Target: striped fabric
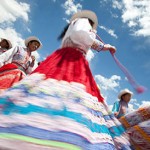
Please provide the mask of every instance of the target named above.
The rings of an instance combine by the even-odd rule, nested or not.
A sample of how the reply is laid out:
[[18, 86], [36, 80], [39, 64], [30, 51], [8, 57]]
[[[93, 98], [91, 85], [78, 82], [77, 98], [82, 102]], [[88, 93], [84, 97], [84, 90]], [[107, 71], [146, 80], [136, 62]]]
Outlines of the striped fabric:
[[0, 68], [0, 93], [1, 93], [12, 86], [13, 85], [17, 82], [18, 82], [23, 78], [26, 76], [24, 72], [14, 64], [10, 63], [8, 64], [7, 64]]
[[53, 79], [46, 79], [44, 75], [35, 73], [29, 76], [28, 76], [19, 83], [18, 83], [12, 88], [3, 93], [0, 98], [0, 106], [1, 110], [0, 119], [0, 148], [13, 149], [27, 149], [29, 146], [31, 150], [38, 149], [42, 150], [51, 149], [61, 149], [78, 150], [82, 149], [89, 150], [106, 150], [123, 149], [127, 150], [130, 149], [130, 144], [127, 139], [127, 136], [124, 129], [120, 123], [108, 110], [106, 104], [98, 102], [97, 98], [86, 92], [85, 86], [79, 83], [73, 82], [60, 81]]
[[130, 139], [136, 150], [149, 150], [150, 148], [150, 105], [146, 104], [148, 105], [141, 107], [137, 110], [130, 113], [119, 119], [120, 121], [127, 130], [126, 131], [130, 137]]

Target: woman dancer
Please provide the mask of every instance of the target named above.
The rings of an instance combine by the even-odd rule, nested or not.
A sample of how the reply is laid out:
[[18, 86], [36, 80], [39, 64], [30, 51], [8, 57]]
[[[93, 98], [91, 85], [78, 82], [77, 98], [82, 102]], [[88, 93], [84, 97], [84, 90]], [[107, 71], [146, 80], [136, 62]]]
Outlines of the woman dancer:
[[3, 94], [0, 99], [2, 112], [0, 115], [1, 120], [0, 127], [0, 147], [22, 149], [38, 149], [42, 150], [51, 149], [63, 149], [78, 150], [82, 149], [89, 150], [112, 150], [116, 149], [125, 150], [130, 149], [130, 144], [126, 138], [124, 131], [124, 129], [115, 117], [111, 114], [110, 114], [97, 86], [94, 80], [87, 61], [86, 61], [85, 56], [89, 48], [92, 48], [98, 51], [103, 50], [105, 51], [110, 50], [112, 54], [116, 51], [115, 47], [108, 44], [105, 45], [101, 42], [95, 39], [95, 32], [98, 23], [96, 14], [91, 11], [84, 10], [75, 14], [71, 19], [68, 28], [62, 33], [60, 37], [63, 37], [61, 48], [57, 50], [38, 66], [33, 73], [25, 78], [15, 86], [4, 93]]
[[35, 51], [40, 48], [42, 44], [38, 38], [31, 36], [33, 37], [28, 37], [25, 41], [26, 48], [19, 46], [17, 46], [6, 52], [0, 55], [0, 92], [1, 92], [9, 88], [17, 82], [24, 78], [26, 75], [32, 72], [32, 68], [34, 67], [35, 57], [31, 55], [33, 51]]

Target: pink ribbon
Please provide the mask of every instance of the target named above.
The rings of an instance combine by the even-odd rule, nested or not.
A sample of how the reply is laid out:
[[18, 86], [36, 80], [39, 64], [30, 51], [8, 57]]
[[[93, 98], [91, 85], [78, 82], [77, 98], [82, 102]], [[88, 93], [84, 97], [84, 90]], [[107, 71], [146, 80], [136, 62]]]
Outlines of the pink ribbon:
[[[114, 60], [119, 67], [123, 72], [127, 78], [129, 82], [135, 90], [137, 93], [142, 93], [146, 91], [147, 89], [145, 87], [138, 84], [137, 83], [134, 79], [130, 72], [125, 68], [126, 67], [122, 65], [115, 55], [111, 53], [112, 56]], [[104, 44], [105, 44], [99, 36], [95, 33], [99, 40]]]

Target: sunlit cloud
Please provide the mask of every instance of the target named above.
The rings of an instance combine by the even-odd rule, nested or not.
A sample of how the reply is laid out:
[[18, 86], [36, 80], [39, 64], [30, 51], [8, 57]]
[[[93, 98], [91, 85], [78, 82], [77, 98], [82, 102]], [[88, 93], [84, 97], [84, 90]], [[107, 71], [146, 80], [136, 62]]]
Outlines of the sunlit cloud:
[[28, 13], [30, 12], [30, 8], [29, 4], [25, 3], [19, 2], [16, 0], [2, 0], [0, 3], [0, 11], [1, 9], [0, 18], [0, 23], [5, 23], [3, 22], [11, 23], [15, 22], [18, 18], [20, 18], [24, 20], [24, 21], [28, 21]]
[[135, 104], [130, 104], [129, 102], [128, 108], [128, 112], [134, 111], [135, 110], [134, 105]]
[[150, 100], [146, 101], [144, 99], [141, 103], [141, 107], [146, 106], [150, 106]]
[[91, 51], [93, 50], [89, 50], [86, 56], [86, 59], [90, 62], [94, 57], [95, 56], [93, 52]]
[[[25, 47], [24, 40], [26, 40], [22, 38], [22, 34], [17, 32], [15, 28], [14, 29], [14, 24], [18, 19], [22, 19], [23, 20], [22, 25], [23, 25], [30, 21], [29, 20], [30, 5], [26, 3], [20, 2], [19, 2], [16, 0], [4, 0], [0, 2], [0, 12], [1, 10], [0, 17], [0, 34], [1, 38], [5, 38], [10, 40], [13, 46], [13, 47], [18, 45], [21, 46]], [[34, 55], [38, 60], [40, 57], [40, 56], [37, 51], [35, 52], [34, 51], [32, 55]], [[31, 31], [27, 26], [26, 29], [30, 34], [31, 32]]]
[[64, 4], [62, 6], [65, 10], [65, 14], [70, 15], [71, 15], [77, 12], [77, 11], [82, 9], [82, 5], [79, 3], [75, 4], [75, 1], [73, 0], [66, 0]]
[[132, 29], [133, 35], [140, 36], [150, 36], [150, 9], [149, 0], [144, 0], [140, 1], [134, 0], [123, 0], [119, 2], [116, 0], [114, 0], [113, 3], [113, 8], [118, 9], [122, 11], [122, 21], [125, 23]]
[[131, 99], [130, 102], [130, 104], [134, 104], [132, 105], [139, 107], [140, 105], [137, 100], [138, 99]]
[[119, 81], [121, 80], [121, 77], [116, 75], [111, 76], [110, 78], [106, 78], [100, 75], [95, 75], [95, 78], [97, 82], [103, 90], [114, 90], [115, 91], [117, 87], [121, 86], [120, 85]]
[[[1, 12], [0, 15], [0, 26], [1, 24], [0, 30], [0, 34], [2, 38], [7, 38], [12, 42], [13, 46], [18, 45], [23, 45], [24, 43], [24, 39], [22, 39], [22, 35], [16, 31], [15, 27], [14, 29], [14, 24], [18, 19], [22, 19], [23, 21], [28, 22], [29, 20], [29, 15], [28, 17], [30, 10], [30, 5], [26, 3], [19, 2], [16, 0], [9, 0], [9, 3], [7, 0], [3, 0], [2, 2], [1, 0], [0, 7]], [[27, 28], [28, 31], [31, 31], [29, 30], [31, 29]]]
[[99, 24], [99, 28], [104, 30], [110, 35], [113, 37], [115, 37], [117, 39], [119, 37], [115, 34], [114, 30], [106, 28], [107, 27], [101, 26]]
[[5, 38], [10, 40], [11, 41], [13, 46], [20, 45], [24, 46], [24, 38], [23, 40], [21, 34], [17, 33], [16, 30], [10, 27], [3, 29], [0, 28], [0, 32], [1, 38]]

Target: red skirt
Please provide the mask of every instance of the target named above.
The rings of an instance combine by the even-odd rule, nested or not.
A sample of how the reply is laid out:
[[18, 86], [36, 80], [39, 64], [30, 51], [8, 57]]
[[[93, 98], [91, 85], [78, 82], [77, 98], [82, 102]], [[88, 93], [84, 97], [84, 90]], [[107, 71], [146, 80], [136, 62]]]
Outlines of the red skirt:
[[7, 64], [3, 66], [0, 68], [0, 92], [9, 88], [15, 83], [19, 81], [24, 78], [25, 74], [19, 69], [18, 68], [15, 64]]
[[92, 95], [97, 97], [100, 102], [103, 102], [104, 98], [101, 96], [100, 91], [94, 79], [90, 69], [89, 66], [88, 62], [83, 55], [78, 49], [67, 47], [69, 48], [63, 48], [58, 50], [53, 53], [34, 70], [33, 73], [37, 72], [46, 75], [46, 78], [51, 78], [59, 80], [63, 80], [69, 82], [77, 82], [82, 84], [85, 85], [86, 89], [86, 91]]

